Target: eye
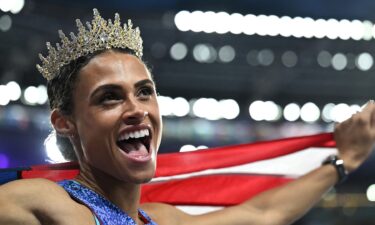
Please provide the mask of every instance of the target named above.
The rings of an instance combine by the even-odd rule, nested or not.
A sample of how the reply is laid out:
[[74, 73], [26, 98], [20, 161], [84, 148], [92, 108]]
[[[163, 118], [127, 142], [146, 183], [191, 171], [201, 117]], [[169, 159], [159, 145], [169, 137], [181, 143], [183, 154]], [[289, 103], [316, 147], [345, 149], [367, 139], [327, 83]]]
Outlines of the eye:
[[138, 96], [141, 98], [147, 99], [152, 95], [154, 94], [154, 88], [150, 86], [145, 86], [141, 88], [140, 88], [138, 92]]
[[122, 99], [120, 95], [118, 93], [114, 92], [106, 92], [102, 94], [99, 99], [99, 103], [104, 104], [108, 104], [117, 102], [121, 100]]

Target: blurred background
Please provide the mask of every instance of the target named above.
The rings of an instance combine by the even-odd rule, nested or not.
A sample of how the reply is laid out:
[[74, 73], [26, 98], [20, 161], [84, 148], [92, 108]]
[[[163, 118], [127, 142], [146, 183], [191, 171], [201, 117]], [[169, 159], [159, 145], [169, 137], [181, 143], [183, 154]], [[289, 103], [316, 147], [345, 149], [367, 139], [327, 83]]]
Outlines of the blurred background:
[[[88, 0], [83, 1], [65, 0], [0, 0], [0, 168], [19, 167], [63, 160], [52, 140], [44, 145], [44, 140], [51, 131], [45, 82], [34, 66], [39, 62], [38, 53], [46, 54], [45, 42], [58, 43], [57, 29], [62, 29], [65, 33], [76, 32], [74, 19], [89, 21], [92, 17], [92, 8], [98, 8], [104, 18], [112, 18], [115, 12], [120, 13], [122, 19], [132, 18], [135, 25], [140, 27], [144, 43], [144, 58], [152, 70], [160, 95], [159, 99], [164, 120], [164, 137], [160, 152], [188, 151], [210, 147], [252, 142], [292, 136], [313, 134], [332, 131], [335, 122], [343, 121], [363, 106], [368, 100], [375, 98], [375, 69], [374, 65], [375, 47], [375, 0], [317, 0], [313, 1], [283, 0], [275, 1], [242, 0], [232, 1], [164, 0], [110, 1]], [[375, 224], [374, 202], [375, 198], [375, 156], [371, 156], [364, 166], [351, 175], [348, 181], [328, 194], [318, 206], [295, 224], [303, 225], [328, 224]]]

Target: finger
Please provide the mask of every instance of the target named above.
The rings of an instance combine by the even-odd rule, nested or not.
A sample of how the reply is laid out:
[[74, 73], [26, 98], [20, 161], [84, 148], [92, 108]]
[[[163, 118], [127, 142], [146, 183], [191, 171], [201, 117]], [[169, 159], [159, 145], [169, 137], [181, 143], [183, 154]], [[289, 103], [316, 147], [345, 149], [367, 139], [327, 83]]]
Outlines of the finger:
[[352, 114], [352, 116], [344, 121], [343, 121], [339, 123], [335, 124], [335, 129], [343, 127], [347, 128], [350, 127], [355, 126], [362, 125], [368, 126], [368, 128], [375, 127], [375, 113], [372, 113], [372, 111], [375, 111], [375, 104], [373, 100], [369, 100], [364, 106], [363, 104], [361, 111], [357, 111], [356, 113]]
[[371, 119], [373, 122], [373, 118], [375, 115], [374, 113], [375, 109], [375, 101], [373, 100], [371, 100], [367, 103], [366, 108], [369, 108], [370, 111], [372, 108], [372, 112], [370, 112], [371, 114]]
[[362, 110], [360, 111], [363, 111], [371, 107], [371, 105], [375, 104], [374, 103], [374, 100], [370, 99], [372, 100], [369, 100], [363, 107], [362, 105]]
[[372, 99], [368, 101], [364, 107], [365, 108], [371, 108], [374, 104], [375, 103], [374, 100], [372, 100]]
[[370, 121], [370, 127], [373, 128], [375, 127], [375, 104], [374, 100], [370, 100], [367, 104], [365, 108], [367, 113], [368, 113], [370, 118], [369, 117]]
[[375, 129], [375, 110], [373, 110], [371, 114], [371, 119], [370, 117], [371, 121], [371, 127], [374, 127]]
[[375, 109], [375, 105], [374, 100], [371, 100], [367, 102], [365, 106], [360, 113], [355, 114], [353, 117], [356, 117], [364, 121], [368, 121], [370, 126], [372, 126], [375, 121], [373, 118], [373, 116]]
[[[372, 108], [374, 108], [371, 113], [371, 114], [370, 121], [371, 119], [370, 124], [371, 128], [373, 131], [374, 134], [375, 132], [375, 106]], [[375, 105], [375, 103], [372, 104]]]

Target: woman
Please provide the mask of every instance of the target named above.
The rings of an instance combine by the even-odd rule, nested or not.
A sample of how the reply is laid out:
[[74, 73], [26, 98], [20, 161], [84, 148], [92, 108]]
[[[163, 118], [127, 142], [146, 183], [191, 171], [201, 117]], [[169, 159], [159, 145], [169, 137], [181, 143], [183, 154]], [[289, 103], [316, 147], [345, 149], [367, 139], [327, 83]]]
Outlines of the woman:
[[[58, 136], [68, 138], [75, 151], [80, 167], [80, 175], [73, 181], [65, 181], [57, 184], [47, 180], [39, 179], [22, 180], [9, 183], [0, 187], [0, 224], [50, 224], [81, 224], [194, 224], [198, 225], [223, 224], [237, 225], [244, 224], [289, 224], [301, 216], [319, 200], [323, 194], [345, 176], [340, 160], [335, 158], [311, 173], [282, 187], [266, 192], [237, 206], [199, 216], [190, 216], [169, 205], [154, 203], [140, 204], [140, 185], [148, 181], [153, 177], [156, 165], [155, 160], [161, 137], [162, 124], [156, 97], [155, 85], [149, 71], [141, 59], [142, 51], [142, 42], [137, 29], [133, 30], [129, 22], [128, 27], [122, 28], [117, 15], [113, 24], [102, 19], [94, 9], [94, 20], [87, 30], [78, 20], [79, 33], [70, 40], [61, 33], [62, 45], [55, 49], [49, 46], [49, 54], [47, 58], [42, 57], [43, 65], [38, 67], [40, 71], [48, 80], [48, 91], [51, 109], [51, 122]], [[369, 155], [375, 140], [375, 105], [371, 100], [363, 110], [336, 127], [335, 134], [339, 155], [344, 161], [347, 172], [355, 170]]]

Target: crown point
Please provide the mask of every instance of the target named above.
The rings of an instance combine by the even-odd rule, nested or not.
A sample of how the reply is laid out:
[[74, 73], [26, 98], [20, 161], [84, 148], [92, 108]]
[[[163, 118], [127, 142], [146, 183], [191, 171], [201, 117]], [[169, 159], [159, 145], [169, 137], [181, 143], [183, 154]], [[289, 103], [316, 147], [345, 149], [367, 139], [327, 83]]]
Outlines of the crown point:
[[40, 52], [38, 55], [41, 61], [46, 61], [46, 60]]
[[91, 32], [92, 28], [92, 25], [88, 22], [86, 22], [87, 29], [88, 28]]
[[132, 22], [129, 18], [128, 21], [128, 29], [132, 29], [133, 24], [132, 23]]
[[38, 64], [37, 63], [36, 67], [39, 72], [44, 76], [43, 68]]
[[66, 37], [62, 30], [58, 30], [59, 37], [62, 39], [64, 39]]
[[74, 33], [72, 32], [71, 31], [70, 36], [73, 41], [76, 41], [77, 39]]
[[78, 30], [84, 29], [83, 23], [82, 23], [80, 19], [76, 19], [75, 22], [76, 20], [76, 25], [78, 28]]

